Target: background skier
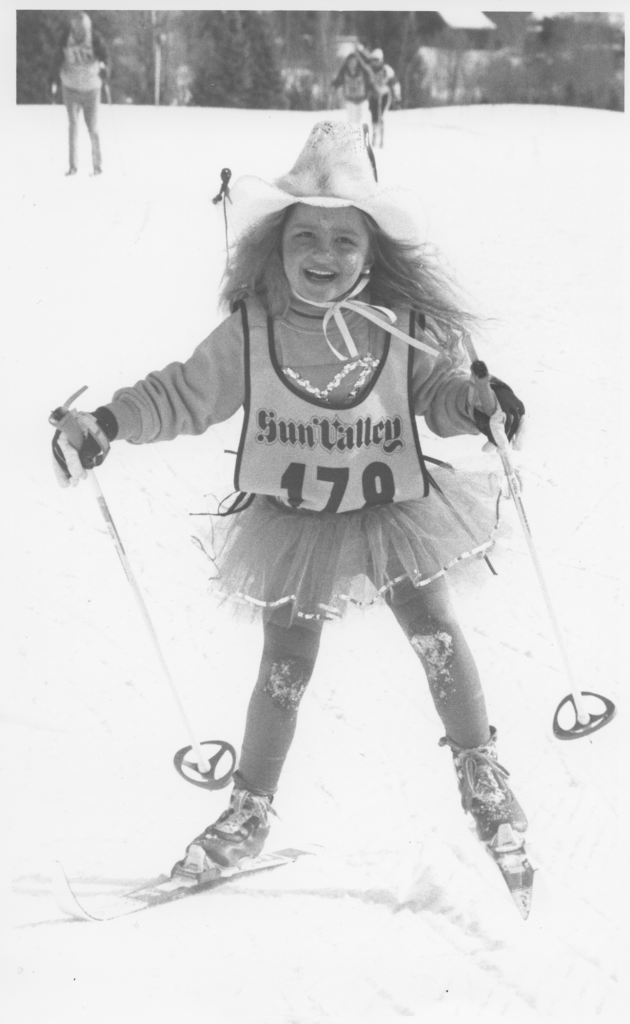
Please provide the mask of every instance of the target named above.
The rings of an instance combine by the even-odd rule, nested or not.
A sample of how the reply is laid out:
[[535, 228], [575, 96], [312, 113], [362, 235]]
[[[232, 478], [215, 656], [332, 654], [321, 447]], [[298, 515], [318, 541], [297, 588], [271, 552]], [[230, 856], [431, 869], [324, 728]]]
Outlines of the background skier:
[[332, 86], [340, 90], [348, 116], [348, 121], [353, 124], [368, 123], [370, 118], [369, 109], [369, 97], [373, 86], [371, 70], [367, 62], [361, 59], [357, 51], [353, 51], [346, 58], [336, 77], [332, 81]]
[[384, 140], [384, 116], [388, 109], [401, 101], [401, 93], [400, 84], [392, 67], [384, 63], [384, 55], [382, 49], [378, 48], [371, 52], [369, 63], [372, 77], [372, 86], [369, 97], [369, 106], [372, 122], [372, 142], [374, 146], [382, 147]]
[[85, 11], [77, 11], [70, 14], [69, 23], [60, 40], [51, 77], [51, 87], [55, 94], [60, 82], [63, 101], [68, 112], [69, 142], [69, 168], [66, 175], [75, 175], [78, 169], [78, 121], [82, 110], [90, 137], [92, 152], [93, 175], [102, 173], [102, 159], [98, 123], [98, 117], [102, 87], [107, 91], [108, 67], [108, 56], [104, 41], [99, 33], [93, 29], [91, 20]]

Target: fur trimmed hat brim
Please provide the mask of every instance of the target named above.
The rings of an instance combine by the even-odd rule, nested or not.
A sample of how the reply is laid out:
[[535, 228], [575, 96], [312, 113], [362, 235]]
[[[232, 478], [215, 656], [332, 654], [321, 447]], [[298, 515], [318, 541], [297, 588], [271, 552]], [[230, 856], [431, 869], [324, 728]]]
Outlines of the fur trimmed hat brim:
[[397, 187], [379, 189], [378, 193], [365, 199], [350, 199], [322, 196], [295, 196], [255, 176], [243, 176], [236, 181], [230, 192], [231, 204], [228, 208], [228, 216], [231, 226], [238, 234], [254, 226], [265, 217], [299, 203], [315, 207], [330, 208], [355, 207], [372, 217], [384, 232], [399, 241], [417, 245], [427, 240], [427, 220], [420, 207], [418, 198], [409, 190]]

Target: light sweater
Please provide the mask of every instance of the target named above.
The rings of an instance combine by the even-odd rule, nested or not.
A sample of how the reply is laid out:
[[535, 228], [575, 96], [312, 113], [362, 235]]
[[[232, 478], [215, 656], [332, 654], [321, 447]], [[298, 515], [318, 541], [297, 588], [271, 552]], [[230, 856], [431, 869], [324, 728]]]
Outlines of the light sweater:
[[[196, 349], [186, 362], [173, 362], [134, 385], [117, 391], [108, 407], [118, 422], [118, 438], [137, 444], [174, 439], [179, 434], [200, 435], [211, 426], [229, 419], [245, 402], [244, 344], [241, 315], [238, 310], [221, 323]], [[473, 417], [473, 393], [469, 375], [454, 366], [450, 356], [442, 349], [436, 357], [414, 349], [412, 380], [413, 405], [416, 415], [423, 416], [430, 430], [442, 437], [478, 433]], [[340, 362], [331, 352], [322, 330], [322, 314], [297, 302], [285, 317], [274, 320], [276, 354], [281, 368], [289, 367], [316, 387], [324, 389], [350, 359]], [[375, 359], [382, 358], [386, 331], [354, 312], [344, 315], [360, 357], [370, 354]], [[335, 402], [347, 398], [361, 370], [360, 366], [345, 377], [333, 393]], [[330, 339], [338, 350], [344, 351], [344, 343], [333, 321], [327, 327]], [[250, 318], [266, 318], [262, 307], [252, 299], [246, 303]], [[408, 325], [400, 315], [396, 324], [405, 332]], [[403, 345], [403, 341], [392, 337], [391, 345]], [[406, 380], [401, 382], [401, 388], [407, 388]]]

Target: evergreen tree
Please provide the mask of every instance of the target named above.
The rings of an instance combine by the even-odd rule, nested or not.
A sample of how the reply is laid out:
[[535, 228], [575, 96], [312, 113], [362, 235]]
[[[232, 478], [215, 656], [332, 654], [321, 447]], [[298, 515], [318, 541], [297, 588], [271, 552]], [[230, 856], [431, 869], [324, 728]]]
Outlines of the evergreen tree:
[[264, 13], [255, 11], [246, 11], [244, 15], [244, 29], [248, 45], [249, 87], [245, 100], [248, 107], [262, 109], [281, 109], [286, 107], [286, 101], [283, 92], [283, 79], [280, 71], [278, 51], [270, 25]]
[[161, 27], [153, 25], [150, 10], [112, 12], [116, 15], [116, 35], [111, 45], [116, 58], [112, 60], [112, 94], [115, 99], [119, 97], [124, 103], [129, 97], [134, 103], [150, 105], [154, 102], [155, 55], [154, 42], [154, 32]]
[[196, 46], [194, 56], [195, 80], [193, 96], [195, 103], [204, 106], [241, 107], [246, 106], [250, 85], [248, 53], [248, 43], [244, 28], [244, 11], [209, 11], [200, 12], [196, 20], [199, 31], [199, 41]]
[[51, 72], [59, 40], [66, 22], [63, 12], [53, 11], [17, 10], [16, 16], [16, 103], [47, 103], [51, 101]]
[[[16, 103], [46, 103], [51, 101], [51, 85], [52, 73], [61, 39], [69, 24], [67, 11], [17, 10], [16, 16]], [[120, 12], [100, 11], [89, 11], [94, 29], [102, 35], [109, 50], [109, 40], [113, 38], [119, 26]]]

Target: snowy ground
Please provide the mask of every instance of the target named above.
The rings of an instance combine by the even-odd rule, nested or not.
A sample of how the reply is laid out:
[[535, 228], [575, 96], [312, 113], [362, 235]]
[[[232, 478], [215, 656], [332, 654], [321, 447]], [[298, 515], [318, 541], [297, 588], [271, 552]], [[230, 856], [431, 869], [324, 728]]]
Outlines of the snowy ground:
[[[10, 505], [7, 671], [0, 725], [9, 863], [15, 891], [3, 989], [9, 1020], [98, 1024], [207, 1019], [220, 1024], [339, 1024], [367, 1020], [617, 1020], [616, 974], [621, 935], [618, 862], [621, 701], [621, 602], [619, 587], [621, 426], [623, 114], [575, 109], [488, 107], [407, 111], [390, 115], [386, 150], [378, 154], [381, 179], [411, 185], [424, 197], [430, 232], [489, 323], [478, 349], [496, 374], [512, 382], [527, 404], [530, 427], [522, 464], [527, 509], [582, 687], [617, 701], [619, 718], [589, 739], [561, 744], [551, 734], [553, 711], [568, 691], [513, 508], [507, 507], [505, 537], [493, 557], [500, 576], [459, 592], [462, 620], [478, 660], [504, 760], [530, 818], [532, 848], [540, 867], [531, 919], [522, 923], [494, 867], [475, 841], [459, 807], [450, 755], [436, 746], [442, 731], [416, 660], [385, 609], [375, 609], [328, 630], [276, 803], [280, 816], [269, 846], [308, 841], [323, 844], [322, 853], [278, 872], [244, 879], [224, 890], [108, 924], [90, 925], [63, 918], [50, 896], [51, 863], [60, 858], [83, 893], [122, 889], [167, 870], [193, 835], [223, 809], [226, 793], [207, 794], [178, 779], [169, 759], [187, 739], [150, 647], [89, 487], [62, 493], [50, 472], [48, 412], [84, 383], [91, 387], [79, 405], [93, 409], [120, 386], [189, 353], [217, 322], [216, 289], [223, 258], [221, 225], [209, 199], [218, 191], [220, 168], [272, 177], [291, 166], [316, 114], [106, 107], [101, 118], [106, 174], [90, 180], [85, 137], [79, 176], [65, 180], [66, 113], [59, 107], [20, 107], [16, 114], [18, 182], [9, 270], [13, 311], [2, 354], [12, 436], [7, 498]], [[257, 627], [235, 626], [208, 595], [209, 562], [193, 538], [205, 538], [205, 494], [229, 491], [234, 422], [203, 436], [145, 448], [118, 444], [99, 476], [199, 735], [239, 740], [262, 641]], [[430, 455], [480, 460], [479, 439], [424, 442]]]

